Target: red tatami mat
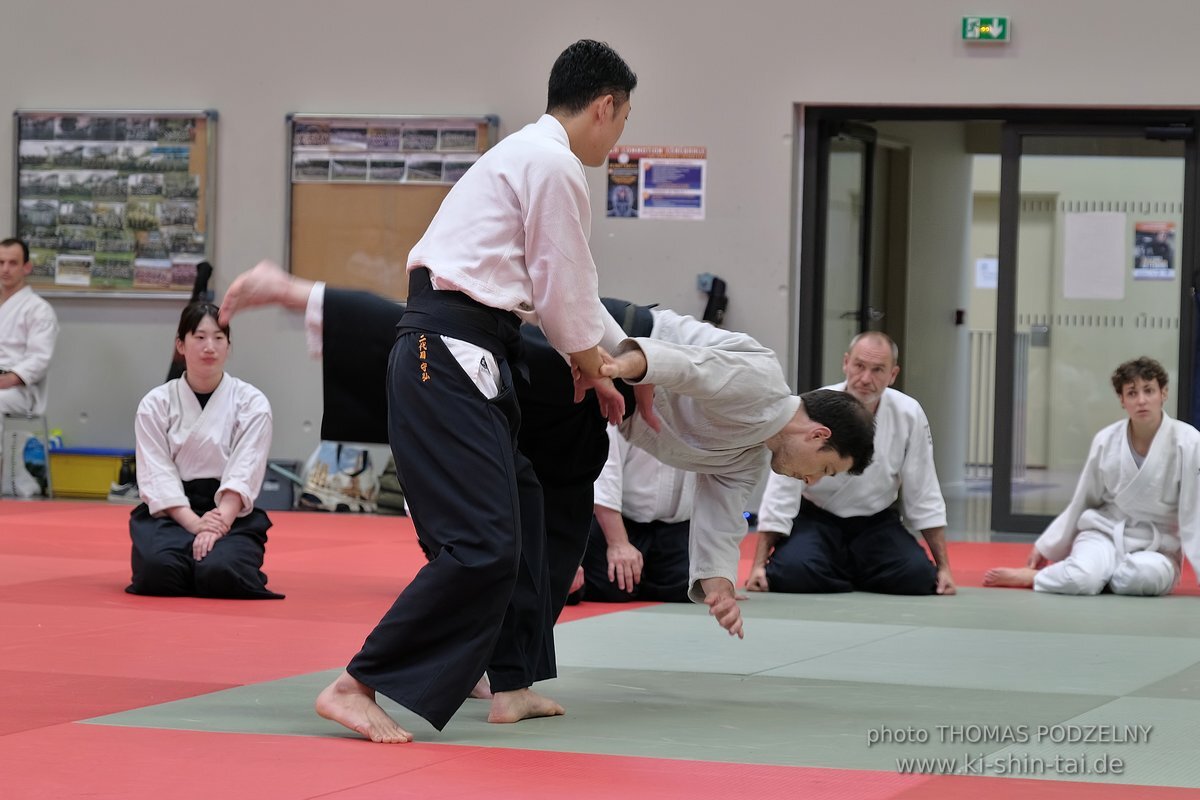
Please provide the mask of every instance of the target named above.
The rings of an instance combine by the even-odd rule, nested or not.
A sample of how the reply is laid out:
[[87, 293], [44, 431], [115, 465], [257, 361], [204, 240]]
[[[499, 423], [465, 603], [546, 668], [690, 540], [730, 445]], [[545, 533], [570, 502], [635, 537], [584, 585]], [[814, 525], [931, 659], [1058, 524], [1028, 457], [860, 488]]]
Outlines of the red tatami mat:
[[1154, 787], [1105, 785], [1007, 779], [905, 776], [883, 772], [748, 765], [424, 744], [384, 746], [346, 738], [311, 738], [120, 728], [89, 725], [61, 725], [0, 738], [0, 755], [5, 761], [4, 796], [24, 800], [56, 800], [80, 797], [120, 800], [209, 800], [216, 798], [267, 800], [382, 800], [389, 798], [572, 800], [737, 798], [827, 800], [919, 800], [925, 798], [967, 798], [971, 800], [1066, 800], [1070, 798], [1169, 800], [1197, 797], [1196, 791]]

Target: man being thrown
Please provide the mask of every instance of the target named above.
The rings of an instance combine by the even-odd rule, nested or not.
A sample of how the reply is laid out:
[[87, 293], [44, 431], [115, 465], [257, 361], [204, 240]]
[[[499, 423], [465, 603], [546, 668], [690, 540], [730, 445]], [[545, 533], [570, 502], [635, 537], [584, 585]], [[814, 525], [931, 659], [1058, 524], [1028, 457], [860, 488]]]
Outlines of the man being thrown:
[[[811, 593], [861, 591], [914, 595], [955, 593], [945, 542], [946, 510], [935, 470], [929, 422], [917, 400], [891, 388], [899, 372], [897, 348], [891, 338], [880, 332], [865, 332], [853, 338], [842, 362], [846, 381], [826, 388], [846, 391], [860, 400], [875, 417], [875, 460], [861, 477], [840, 476], [813, 487], [781, 475], [770, 476], [759, 511], [759, 537], [754, 564], [746, 586], [751, 591]], [[899, 496], [906, 523], [920, 530], [935, 560], [932, 564], [893, 506]]]
[[1142, 357], [1121, 364], [1112, 375], [1112, 384], [1128, 417], [1101, 430], [1094, 438], [1071, 503], [1036, 540], [1024, 568], [992, 568], [984, 574], [984, 586], [1031, 587], [1038, 591], [1093, 596], [1107, 589], [1116, 594], [1151, 596], [1167, 594], [1179, 580], [1182, 549], [1194, 566], [1200, 558], [1200, 432], [1188, 424], [1171, 418], [1162, 410], [1167, 397], [1168, 374], [1156, 360]]
[[[728, 451], [726, 473], [742, 468], [728, 488], [737, 493], [759, 481], [764, 438], [776, 425], [764, 410], [779, 405], [796, 409], [782, 430], [768, 440], [790, 465], [798, 459], [827, 461], [834, 453], [820, 445], [822, 435], [845, 442], [845, 404], [859, 405], [843, 393], [815, 393], [800, 410], [800, 398], [791, 398], [774, 355], [745, 335], [725, 332], [669, 312], [605, 300], [605, 304], [632, 335], [668, 336], [673, 327], [658, 324], [664, 316], [680, 320], [689, 331], [697, 329], [714, 347], [710, 364], [700, 370], [710, 378], [719, 380], [725, 365], [736, 370], [732, 383], [752, 387], [743, 392], [730, 387], [711, 400], [711, 411], [718, 419], [718, 429], [708, 427], [703, 408], [679, 416], [698, 427], [700, 447], [718, 448], [718, 430], [731, 430], [736, 449]], [[266, 261], [236, 279], [223, 300], [222, 311], [227, 315], [269, 304], [305, 312], [310, 352], [324, 352], [325, 409], [322, 436], [375, 442], [382, 436], [376, 429], [387, 411], [374, 401], [383, 384], [381, 361], [399, 312], [397, 304], [369, 293], [333, 289], [285, 273]], [[521, 428], [522, 449], [528, 449], [540, 476], [557, 476], [545, 492], [553, 612], [560, 610], [583, 549], [592, 508], [592, 484], [604, 462], [607, 440], [595, 403], [571, 404], [569, 370], [531, 326], [523, 326], [522, 335], [532, 355], [530, 383], [516, 382], [524, 411], [534, 408]], [[725, 525], [739, 540], [744, 533], [743, 498], [730, 501], [738, 522]], [[863, 426], [858, 438], [869, 445], [871, 420], [860, 408], [850, 428]], [[795, 465], [796, 474], [814, 475], [827, 469], [824, 465]], [[806, 409], [828, 425], [806, 424]], [[742, 409], [727, 419], [720, 416], [725, 405]], [[662, 391], [656, 403], [687, 404], [680, 397], [666, 401]], [[504, 634], [497, 645], [513, 646], [513, 637]], [[490, 721], [516, 721], [498, 717], [495, 701]], [[588, 456], [598, 443], [604, 449]], [[639, 416], [638, 427], [650, 428]]]
[[[620, 431], [632, 443], [669, 465], [697, 473], [689, 545], [690, 559], [689, 598], [710, 606], [710, 612], [731, 635], [743, 636], [743, 623], [735, 595], [740, 543], [746, 532], [744, 513], [748, 499], [762, 477], [767, 450], [772, 471], [805, 481], [809, 485], [841, 472], [861, 475], [873, 456], [874, 421], [869, 411], [851, 394], [823, 389], [792, 396], [775, 354], [747, 335], [723, 330], [668, 310], [655, 308], [652, 335], [623, 341], [612, 363], [601, 368], [605, 374], [654, 389], [653, 405], [661, 426], [655, 431], [639, 413], [622, 421]], [[638, 406], [649, 399], [643, 387], [639, 389]]]

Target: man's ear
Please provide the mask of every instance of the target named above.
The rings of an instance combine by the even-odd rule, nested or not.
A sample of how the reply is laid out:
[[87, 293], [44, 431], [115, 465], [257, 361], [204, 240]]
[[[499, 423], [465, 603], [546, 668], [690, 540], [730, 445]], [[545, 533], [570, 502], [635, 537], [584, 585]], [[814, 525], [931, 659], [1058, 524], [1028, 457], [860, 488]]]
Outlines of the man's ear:
[[829, 427], [818, 424], [811, 429], [807, 435], [807, 438], [824, 441], [826, 441], [833, 435]]
[[595, 121], [599, 123], [608, 123], [615, 117], [615, 98], [610, 94], [606, 94], [597, 98], [594, 102], [596, 117]]

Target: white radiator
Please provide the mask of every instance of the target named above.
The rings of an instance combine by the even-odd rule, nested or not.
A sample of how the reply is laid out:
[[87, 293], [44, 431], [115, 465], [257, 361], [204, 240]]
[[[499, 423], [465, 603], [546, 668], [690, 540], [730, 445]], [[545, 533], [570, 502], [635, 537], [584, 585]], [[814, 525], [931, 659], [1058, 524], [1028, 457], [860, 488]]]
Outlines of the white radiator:
[[[989, 330], [970, 330], [969, 335], [970, 359], [970, 390], [968, 423], [966, 477], [971, 478], [989, 478], [992, 474], [994, 443], [996, 353], [996, 332]], [[1013, 447], [1013, 479], [1024, 478], [1026, 466], [1026, 424], [1030, 337], [1028, 332], [1015, 333], [1014, 370], [1014, 413], [1012, 423]]]

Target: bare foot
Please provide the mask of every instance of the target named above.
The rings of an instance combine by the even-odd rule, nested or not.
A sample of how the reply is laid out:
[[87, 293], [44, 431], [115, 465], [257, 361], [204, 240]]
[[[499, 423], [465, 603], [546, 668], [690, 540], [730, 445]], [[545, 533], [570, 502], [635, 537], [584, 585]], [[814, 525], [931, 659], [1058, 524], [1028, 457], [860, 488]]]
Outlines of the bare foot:
[[345, 672], [321, 692], [316, 701], [315, 708], [320, 716], [338, 723], [378, 743], [405, 743], [413, 741], [413, 736], [401, 727], [376, 703], [374, 691]]
[[220, 322], [225, 325], [237, 312], [266, 305], [279, 305], [292, 310], [304, 310], [312, 286], [312, 282], [295, 279], [277, 264], [268, 260], [263, 260], [250, 270], [237, 276], [223, 297], [220, 313]]
[[476, 685], [469, 694], [469, 698], [482, 699], [493, 699], [494, 696], [490, 688], [490, 683], [486, 672], [479, 680]]
[[983, 586], [1026, 588], [1032, 588], [1037, 570], [1027, 567], [1020, 568], [993, 568], [986, 571], [983, 577]]
[[573, 594], [583, 587], [585, 580], [585, 573], [581, 565], [577, 570], [569, 589], [568, 594]]
[[558, 703], [535, 692], [530, 688], [520, 690], [494, 693], [492, 705], [488, 718], [490, 723], [513, 723], [530, 718], [562, 715], [566, 712]]

